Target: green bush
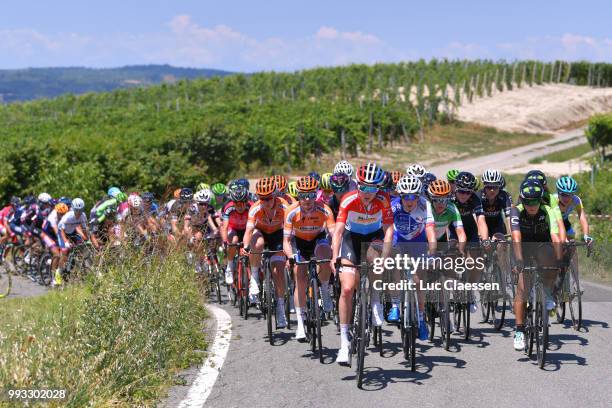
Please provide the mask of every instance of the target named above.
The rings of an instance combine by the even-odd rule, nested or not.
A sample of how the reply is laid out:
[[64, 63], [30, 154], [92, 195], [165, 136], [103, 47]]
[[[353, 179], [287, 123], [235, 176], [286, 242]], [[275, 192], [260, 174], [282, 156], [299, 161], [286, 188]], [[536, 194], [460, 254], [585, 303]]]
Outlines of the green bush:
[[64, 291], [54, 291], [36, 298], [14, 299], [4, 302], [0, 341], [0, 383], [9, 388], [32, 389], [66, 389], [68, 398], [55, 406], [79, 407], [84, 406], [133, 406], [150, 405], [161, 396], [164, 388], [171, 384], [174, 372], [201, 360], [202, 356], [198, 351], [206, 348], [203, 332], [205, 313], [200, 292], [191, 270], [179, 254], [145, 260], [137, 254], [131, 254], [105, 266], [100, 278], [93, 278], [86, 284], [73, 286]]

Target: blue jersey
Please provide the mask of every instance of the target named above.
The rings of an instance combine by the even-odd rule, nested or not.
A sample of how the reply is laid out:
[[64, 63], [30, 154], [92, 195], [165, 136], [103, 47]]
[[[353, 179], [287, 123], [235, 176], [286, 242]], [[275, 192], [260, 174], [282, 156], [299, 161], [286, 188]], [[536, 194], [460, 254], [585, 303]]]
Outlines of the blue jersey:
[[431, 205], [424, 197], [420, 197], [416, 206], [411, 212], [406, 212], [403, 208], [400, 197], [392, 199], [391, 205], [394, 221], [394, 243], [413, 242], [426, 242], [425, 226], [430, 225], [435, 225], [431, 207]]

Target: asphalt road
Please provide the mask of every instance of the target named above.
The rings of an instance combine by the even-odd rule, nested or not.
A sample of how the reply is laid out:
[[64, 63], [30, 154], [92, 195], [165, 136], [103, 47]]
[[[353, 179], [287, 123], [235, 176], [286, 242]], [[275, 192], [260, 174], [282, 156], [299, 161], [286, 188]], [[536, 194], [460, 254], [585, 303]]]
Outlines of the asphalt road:
[[[384, 357], [379, 356], [371, 347], [365, 361], [366, 372], [363, 391], [357, 388], [354, 369], [336, 364], [334, 360], [339, 346], [339, 336], [331, 323], [323, 329], [325, 363], [321, 364], [304, 343], [292, 339], [293, 331], [279, 330], [274, 333], [275, 343], [272, 347], [267, 341], [265, 322], [257, 312], [246, 321], [239, 317], [236, 309], [226, 304], [220, 305], [232, 316], [232, 338], [228, 355], [205, 406], [210, 407], [382, 407], [414, 404], [418, 407], [462, 406], [485, 407], [527, 406], [558, 407], [609, 407], [612, 400], [610, 381], [612, 374], [612, 333], [608, 323], [612, 321], [612, 288], [584, 283], [586, 300], [584, 304], [584, 330], [577, 332], [567, 324], [552, 324], [550, 349], [544, 371], [538, 368], [535, 362], [512, 348], [513, 314], [500, 333], [487, 324], [473, 323], [480, 313], [473, 314], [471, 340], [465, 341], [454, 335], [451, 351], [444, 351], [437, 336], [432, 343], [426, 341], [419, 344], [416, 373], [411, 372], [403, 358], [399, 332], [393, 325], [384, 327]], [[173, 389], [173, 401], [179, 401], [188, 389], [188, 385]], [[165, 406], [176, 406], [171, 402]]]

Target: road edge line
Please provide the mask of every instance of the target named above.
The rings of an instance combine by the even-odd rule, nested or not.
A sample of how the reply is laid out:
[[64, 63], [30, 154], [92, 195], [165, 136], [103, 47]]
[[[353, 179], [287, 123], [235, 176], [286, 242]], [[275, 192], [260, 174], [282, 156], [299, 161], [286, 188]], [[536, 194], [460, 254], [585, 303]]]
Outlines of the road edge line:
[[203, 407], [208, 397], [212, 390], [225, 359], [230, 345], [231, 333], [231, 317], [226, 311], [216, 306], [208, 304], [208, 309], [213, 313], [216, 323], [216, 332], [213, 344], [209, 351], [208, 357], [203, 365], [200, 369], [186, 396], [178, 406], [179, 408], [196, 407]]

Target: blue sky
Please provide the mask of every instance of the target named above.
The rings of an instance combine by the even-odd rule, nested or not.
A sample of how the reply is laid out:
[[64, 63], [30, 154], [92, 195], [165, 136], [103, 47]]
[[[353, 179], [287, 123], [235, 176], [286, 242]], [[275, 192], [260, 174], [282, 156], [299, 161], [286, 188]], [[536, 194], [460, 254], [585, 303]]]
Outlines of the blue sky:
[[612, 62], [612, 2], [603, 0], [569, 1], [497, 1], [493, 0], [417, 1], [332, 1], [292, 1], [180, 0], [170, 1], [154, 0], [54, 1], [10, 0], [3, 2], [0, 14], [0, 69], [31, 67], [66, 66], [108, 67], [137, 64], [166, 63], [178, 66], [205, 67], [248, 72], [262, 70], [290, 70], [355, 62], [371, 63], [433, 58], [552, 59], [605, 61]]

